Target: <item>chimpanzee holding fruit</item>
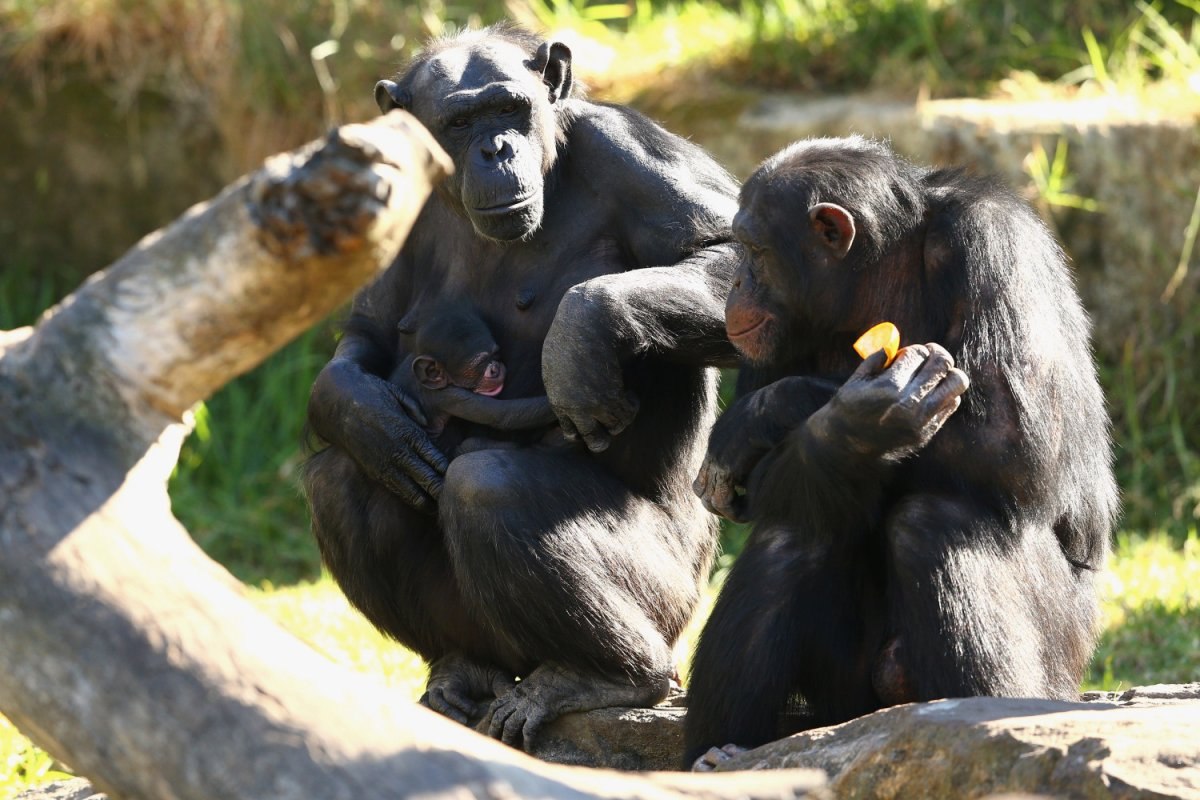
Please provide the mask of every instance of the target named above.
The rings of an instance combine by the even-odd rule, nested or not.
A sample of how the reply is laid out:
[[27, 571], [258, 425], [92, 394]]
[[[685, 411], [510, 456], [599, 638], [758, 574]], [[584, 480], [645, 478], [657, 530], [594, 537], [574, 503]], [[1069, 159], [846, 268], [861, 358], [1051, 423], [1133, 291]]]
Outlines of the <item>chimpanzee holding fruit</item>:
[[[794, 729], [837, 723], [893, 703], [977, 695], [1073, 698], [1093, 649], [1097, 626], [1096, 576], [1105, 558], [1117, 505], [1105, 408], [1092, 360], [1088, 323], [1059, 246], [1027, 205], [999, 184], [957, 171], [912, 167], [880, 144], [857, 138], [800, 141], [764, 162], [743, 187], [733, 231], [745, 252], [725, 308], [728, 334], [747, 362], [740, 379], [741, 398], [716, 422], [695, 488], [710, 509], [730, 518], [754, 521], [751, 537], [728, 577], [694, 656], [686, 730], [687, 762], [703, 770], [740, 746], [756, 746]], [[888, 367], [883, 350], [860, 362], [851, 345], [864, 330], [881, 321], [894, 322], [906, 343]]]

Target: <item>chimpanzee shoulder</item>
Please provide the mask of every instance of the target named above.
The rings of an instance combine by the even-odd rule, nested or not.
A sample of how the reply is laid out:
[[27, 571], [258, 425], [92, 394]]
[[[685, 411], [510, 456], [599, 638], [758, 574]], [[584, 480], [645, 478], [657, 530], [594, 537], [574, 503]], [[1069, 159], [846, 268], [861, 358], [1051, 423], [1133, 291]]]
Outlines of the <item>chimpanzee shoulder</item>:
[[[670, 250], [672, 261], [680, 252], [730, 240], [728, 222], [736, 209], [736, 183], [731, 175], [695, 144], [669, 132], [640, 112], [628, 107], [574, 100], [568, 136], [569, 144], [564, 153], [567, 168], [584, 176], [587, 184], [606, 202], [621, 210], [620, 223], [635, 230], [626, 232], [638, 244], [649, 246], [658, 243]], [[638, 228], [653, 233], [639, 242]]]

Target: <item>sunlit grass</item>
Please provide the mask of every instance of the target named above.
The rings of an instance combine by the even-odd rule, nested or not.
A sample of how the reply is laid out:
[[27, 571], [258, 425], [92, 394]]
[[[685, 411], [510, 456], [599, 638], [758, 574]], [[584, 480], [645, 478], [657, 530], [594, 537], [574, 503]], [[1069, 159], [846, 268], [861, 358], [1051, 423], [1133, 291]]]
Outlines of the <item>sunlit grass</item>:
[[427, 670], [420, 657], [379, 633], [364, 617], [352, 608], [333, 580], [326, 574], [317, 580], [279, 588], [268, 585], [250, 591], [251, 598], [258, 607], [294, 634], [337, 663], [357, 671], [381, 678], [388, 684], [417, 699], [423, 691]]
[[0, 798], [12, 797], [29, 786], [41, 784], [70, 776], [56, 768], [53, 758], [44, 751], [36, 747], [25, 737], [4, 717], [0, 715]]
[[1200, 677], [1200, 541], [1194, 531], [1182, 545], [1162, 533], [1142, 538], [1126, 534], [1119, 535], [1113, 558], [1102, 582], [1104, 632], [1085, 684], [1087, 688], [1114, 689], [1157, 683], [1176, 683], [1193, 681]]

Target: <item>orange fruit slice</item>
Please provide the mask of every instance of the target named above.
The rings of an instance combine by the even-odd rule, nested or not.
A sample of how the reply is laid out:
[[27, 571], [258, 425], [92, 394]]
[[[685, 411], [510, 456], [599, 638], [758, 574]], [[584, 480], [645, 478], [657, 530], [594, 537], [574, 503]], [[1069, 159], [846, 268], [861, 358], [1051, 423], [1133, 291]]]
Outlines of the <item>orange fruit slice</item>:
[[879, 350], [884, 350], [887, 356], [885, 366], [890, 365], [900, 347], [900, 334], [897, 327], [892, 322], [882, 322], [872, 327], [859, 337], [853, 347], [863, 360]]

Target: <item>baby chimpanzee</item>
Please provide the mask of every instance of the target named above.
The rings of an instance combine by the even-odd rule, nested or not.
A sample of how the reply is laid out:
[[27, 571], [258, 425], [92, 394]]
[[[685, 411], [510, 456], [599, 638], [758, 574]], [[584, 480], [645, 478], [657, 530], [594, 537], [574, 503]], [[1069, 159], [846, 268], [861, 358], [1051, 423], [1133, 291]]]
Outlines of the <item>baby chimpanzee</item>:
[[496, 397], [504, 388], [506, 367], [498, 357], [499, 349], [487, 325], [474, 309], [465, 304], [444, 302], [408, 313], [400, 324], [400, 331], [410, 355], [402, 359], [389, 379], [419, 402], [426, 415], [426, 430], [449, 456], [504, 445], [500, 442], [473, 436], [467, 439], [462, 426], [446, 426], [451, 419], [458, 419], [505, 431], [526, 430], [552, 426], [557, 420], [545, 396], [503, 400]]

